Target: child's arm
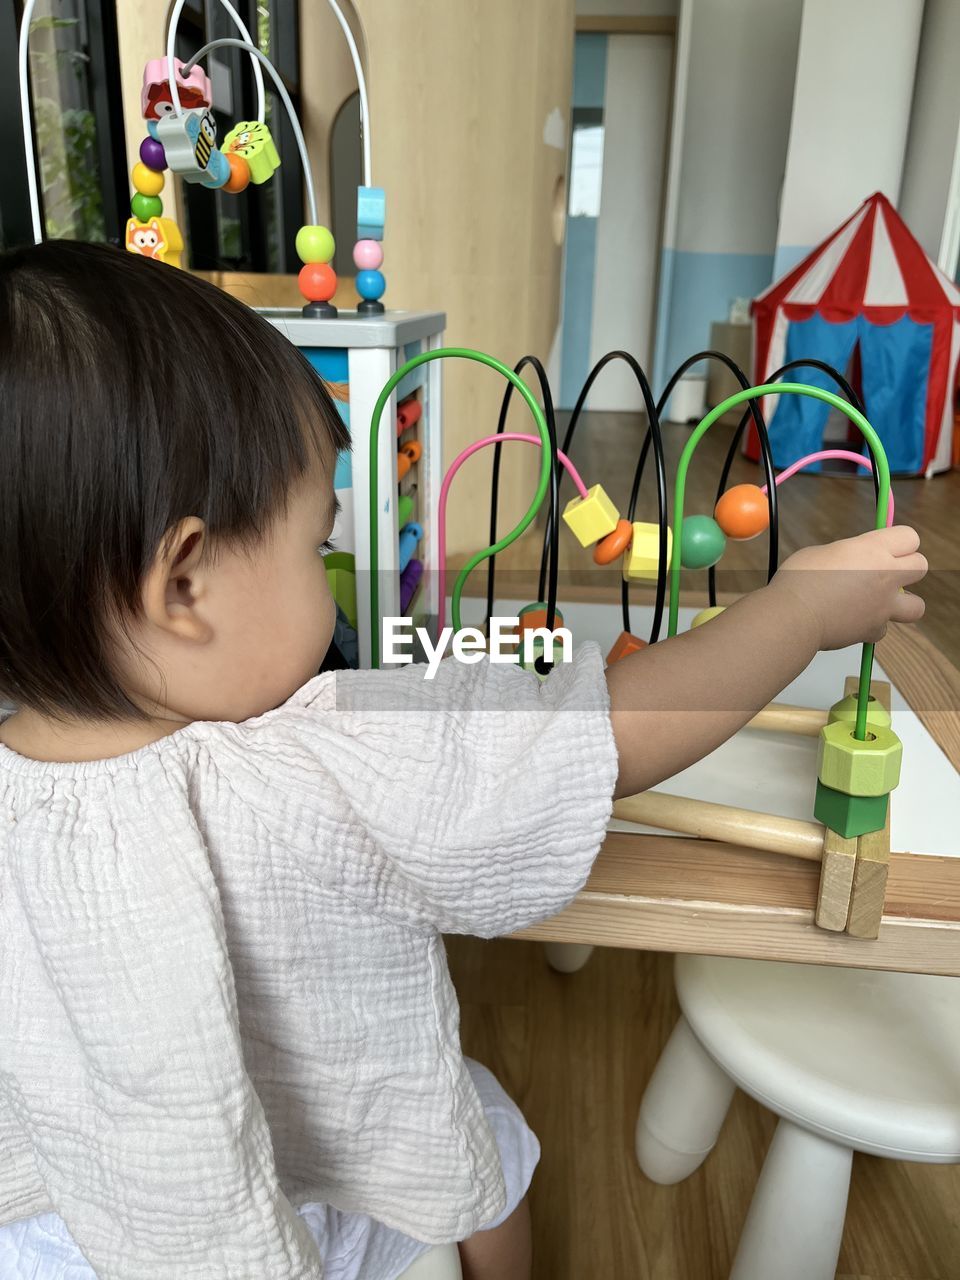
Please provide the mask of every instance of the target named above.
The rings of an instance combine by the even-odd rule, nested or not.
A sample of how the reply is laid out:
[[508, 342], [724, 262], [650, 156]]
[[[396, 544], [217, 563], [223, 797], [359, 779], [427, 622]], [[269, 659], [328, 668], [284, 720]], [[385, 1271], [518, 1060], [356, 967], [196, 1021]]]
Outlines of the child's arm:
[[749, 594], [707, 624], [620, 660], [607, 671], [613, 729], [620, 759], [616, 796], [639, 793], [696, 762], [741, 728], [807, 666], [818, 651], [880, 639], [889, 621], [912, 622], [923, 616], [923, 600], [900, 589], [921, 580], [928, 568], [915, 531], [902, 525], [826, 545], [807, 548], [790, 557], [767, 587]]

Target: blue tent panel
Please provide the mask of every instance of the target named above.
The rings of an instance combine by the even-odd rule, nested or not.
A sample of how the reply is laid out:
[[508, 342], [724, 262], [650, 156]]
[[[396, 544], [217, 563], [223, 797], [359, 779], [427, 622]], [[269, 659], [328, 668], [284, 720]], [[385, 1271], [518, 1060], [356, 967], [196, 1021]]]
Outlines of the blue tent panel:
[[879, 435], [893, 472], [919, 473], [923, 462], [926, 403], [934, 325], [914, 322], [906, 315], [889, 326], [877, 326], [859, 317], [859, 334], [865, 407], [868, 419]]
[[[781, 396], [768, 428], [774, 461], [777, 468], [782, 469], [822, 447], [823, 432], [830, 410], [826, 403], [806, 396]], [[847, 369], [858, 335], [858, 319], [834, 325], [816, 314], [808, 320], [790, 323], [787, 335], [785, 362], [806, 358], [818, 359], [843, 372]], [[788, 375], [791, 381], [805, 383], [836, 392], [836, 384], [823, 372], [814, 368], [798, 368]]]
[[[816, 314], [807, 321], [789, 323], [785, 361], [807, 358], [821, 359], [843, 373], [848, 367], [855, 344], [859, 341], [865, 405], [868, 417], [885, 447], [892, 472], [917, 473], [922, 467], [927, 390], [934, 325], [916, 323], [906, 315], [891, 325], [874, 325], [863, 316], [835, 325]], [[775, 465], [780, 469], [823, 447], [823, 434], [830, 406], [809, 397], [783, 396], [768, 427]], [[816, 368], [800, 368], [790, 373], [790, 379], [837, 391], [835, 383]]]

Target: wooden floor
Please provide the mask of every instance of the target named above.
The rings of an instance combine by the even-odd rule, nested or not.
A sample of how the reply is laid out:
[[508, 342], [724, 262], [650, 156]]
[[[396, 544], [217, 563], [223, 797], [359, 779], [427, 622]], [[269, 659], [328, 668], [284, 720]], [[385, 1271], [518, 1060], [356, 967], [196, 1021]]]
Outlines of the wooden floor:
[[[726, 1280], [738, 1237], [774, 1125], [771, 1114], [739, 1093], [714, 1151], [694, 1176], [674, 1187], [657, 1187], [642, 1176], [633, 1155], [633, 1130], [643, 1089], [677, 1016], [668, 955], [599, 949], [580, 973], [560, 976], [548, 968], [541, 948], [532, 942], [448, 939], [451, 968], [461, 1001], [464, 1052], [488, 1065], [518, 1103], [542, 1143], [542, 1157], [531, 1194], [535, 1242], [534, 1280]], [[960, 1167], [905, 1164], [857, 1155], [854, 1162], [851, 1193], [838, 1275], [842, 1280], [956, 1280], [960, 1275]]]
[[[544, 1154], [532, 1188], [536, 1280], [725, 1280], [774, 1122], [763, 1108], [739, 1094], [714, 1152], [695, 1176], [673, 1188], [656, 1187], [641, 1176], [633, 1155], [633, 1131], [642, 1091], [677, 1016], [668, 955], [598, 950], [580, 974], [553, 974], [536, 943], [449, 939], [450, 964], [462, 1004], [462, 1035], [465, 1052], [488, 1064], [520, 1105], [541, 1142]], [[838, 1275], [841, 1280], [960, 1280], [960, 1167], [912, 1165], [857, 1156]], [[899, 517], [919, 528], [932, 571], [921, 591], [928, 603], [924, 629], [957, 666], [960, 658], [960, 472], [930, 480], [894, 480]], [[854, 534], [871, 526], [869, 482], [800, 476], [782, 490], [781, 541], [784, 554], [805, 543]], [[587, 414], [571, 452], [587, 484], [601, 482], [618, 505], [625, 508], [642, 423], [633, 415]], [[709, 512], [730, 431], [718, 423], [698, 451], [689, 482], [687, 510]], [[498, 593], [534, 598], [529, 579], [540, 558], [535, 538], [501, 556]], [[761, 581], [766, 549], [759, 542], [732, 546], [724, 563], [747, 570], [742, 577], [724, 574], [720, 589], [749, 589]], [[561, 594], [585, 583], [605, 582], [616, 592], [616, 577], [588, 567], [589, 557], [565, 538]], [[672, 476], [689, 429], [667, 427], [668, 475]], [[653, 476], [646, 474], [639, 518], [652, 519], [655, 511]], [[730, 482], [756, 479], [756, 468], [739, 461]]]

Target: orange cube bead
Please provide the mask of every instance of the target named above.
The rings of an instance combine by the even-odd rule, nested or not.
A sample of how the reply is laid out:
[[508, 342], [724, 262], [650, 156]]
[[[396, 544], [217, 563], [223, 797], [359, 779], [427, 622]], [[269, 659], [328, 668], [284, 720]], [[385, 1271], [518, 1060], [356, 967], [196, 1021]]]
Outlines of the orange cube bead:
[[609, 652], [606, 661], [608, 667], [622, 658], [647, 646], [647, 642], [628, 632], [622, 631]]

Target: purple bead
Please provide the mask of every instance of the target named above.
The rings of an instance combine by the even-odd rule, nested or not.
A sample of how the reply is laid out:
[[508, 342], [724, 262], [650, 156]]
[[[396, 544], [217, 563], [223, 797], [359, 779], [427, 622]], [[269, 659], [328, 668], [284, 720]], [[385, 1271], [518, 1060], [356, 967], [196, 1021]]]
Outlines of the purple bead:
[[161, 173], [167, 167], [163, 144], [149, 135], [142, 140], [139, 150], [140, 159], [150, 169]]

